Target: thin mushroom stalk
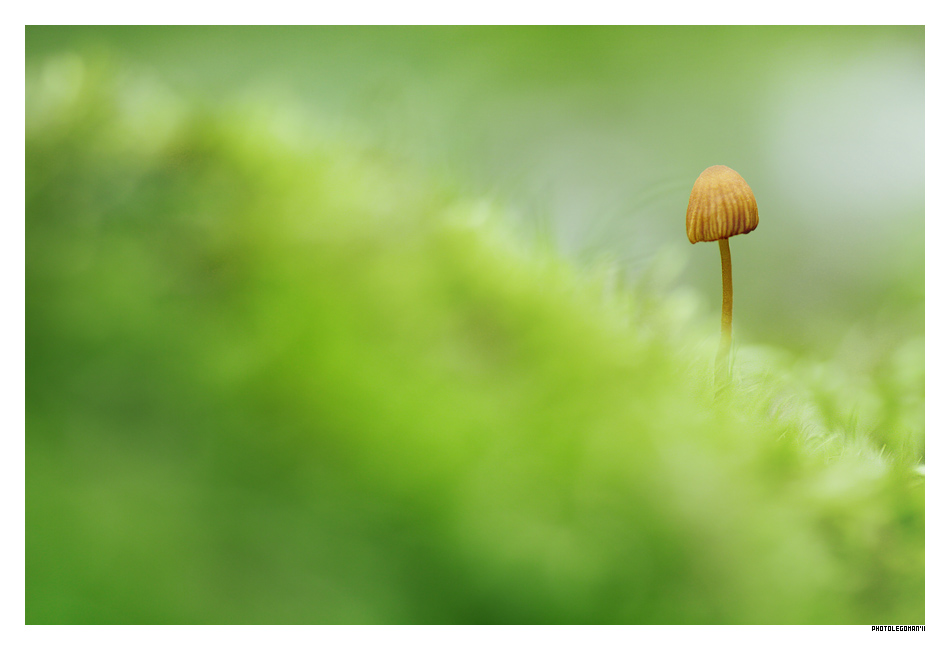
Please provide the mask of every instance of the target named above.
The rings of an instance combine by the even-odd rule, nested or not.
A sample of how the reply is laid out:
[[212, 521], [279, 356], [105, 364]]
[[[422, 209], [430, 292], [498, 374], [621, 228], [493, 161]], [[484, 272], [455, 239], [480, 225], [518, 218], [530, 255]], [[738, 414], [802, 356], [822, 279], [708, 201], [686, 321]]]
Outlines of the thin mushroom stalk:
[[718, 239], [722, 263], [722, 275], [723, 289], [721, 327], [721, 337], [716, 362], [716, 384], [720, 389], [728, 382], [729, 374], [729, 358], [732, 340], [732, 327], [733, 295], [731, 257], [728, 238]]
[[758, 226], [758, 212], [755, 198], [750, 187], [738, 173], [726, 166], [718, 165], [706, 168], [696, 181], [691, 192], [686, 217], [687, 234], [691, 243], [718, 241], [722, 260], [723, 293], [720, 344], [716, 359], [715, 380], [718, 394], [729, 382], [729, 360], [732, 342], [733, 294], [731, 254], [728, 239], [733, 236], [750, 232]]

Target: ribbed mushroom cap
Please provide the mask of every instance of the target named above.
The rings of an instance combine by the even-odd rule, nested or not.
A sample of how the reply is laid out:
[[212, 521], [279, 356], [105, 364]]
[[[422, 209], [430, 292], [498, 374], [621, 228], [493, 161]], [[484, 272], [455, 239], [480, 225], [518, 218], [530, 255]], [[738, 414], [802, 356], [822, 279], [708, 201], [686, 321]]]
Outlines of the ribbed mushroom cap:
[[695, 183], [691, 192], [687, 210], [686, 223], [687, 234], [691, 243], [702, 241], [714, 241], [750, 232], [758, 226], [758, 214], [756, 200], [750, 187], [739, 174], [727, 166], [717, 165], [705, 169]]

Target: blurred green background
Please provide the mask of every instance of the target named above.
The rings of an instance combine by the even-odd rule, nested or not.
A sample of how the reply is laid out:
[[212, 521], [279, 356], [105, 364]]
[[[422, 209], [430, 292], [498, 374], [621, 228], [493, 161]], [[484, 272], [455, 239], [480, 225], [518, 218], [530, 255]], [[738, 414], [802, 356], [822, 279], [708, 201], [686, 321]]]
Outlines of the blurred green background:
[[[923, 623], [923, 27], [287, 28], [28, 27], [27, 95], [27, 623]], [[710, 370], [718, 334], [720, 274], [717, 246], [688, 244], [684, 221], [689, 189], [703, 168], [727, 164], [746, 178], [759, 200], [760, 227], [732, 244], [736, 291], [736, 384], [713, 403]]]
[[923, 333], [924, 235], [924, 27], [865, 27], [663, 27], [173, 28], [37, 28], [28, 30], [28, 63], [53, 52], [110, 49], [179, 92], [213, 103], [255, 99], [291, 104], [314, 114], [330, 128], [350, 129], [385, 146], [392, 154], [463, 184], [474, 194], [501, 197], [529, 222], [526, 227], [582, 261], [611, 255], [631, 277], [640, 277], [659, 254], [674, 270], [685, 264], [677, 282], [696, 288], [705, 309], [716, 311], [720, 281], [716, 246], [689, 245], [684, 236], [685, 207], [692, 183], [703, 169], [717, 163], [733, 167], [750, 183], [759, 203], [761, 225], [752, 236], [734, 242], [737, 333], [744, 340], [830, 353], [845, 335], [894, 337], [893, 326]]

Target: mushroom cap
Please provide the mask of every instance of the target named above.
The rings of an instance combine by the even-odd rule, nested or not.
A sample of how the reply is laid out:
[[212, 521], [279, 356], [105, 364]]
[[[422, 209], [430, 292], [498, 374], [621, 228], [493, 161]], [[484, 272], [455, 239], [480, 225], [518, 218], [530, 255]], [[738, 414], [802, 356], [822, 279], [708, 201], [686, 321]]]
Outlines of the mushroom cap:
[[716, 165], [705, 169], [693, 185], [687, 209], [686, 222], [687, 235], [691, 243], [702, 241], [714, 241], [750, 232], [758, 226], [758, 213], [756, 201], [751, 188], [737, 172], [724, 165]]

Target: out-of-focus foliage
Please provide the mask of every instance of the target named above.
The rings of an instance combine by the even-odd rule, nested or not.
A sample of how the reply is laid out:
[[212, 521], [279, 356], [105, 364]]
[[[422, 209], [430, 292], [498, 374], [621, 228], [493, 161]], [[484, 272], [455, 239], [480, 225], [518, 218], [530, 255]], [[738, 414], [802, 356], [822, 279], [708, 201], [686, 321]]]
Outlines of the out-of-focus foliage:
[[508, 237], [502, 207], [458, 192], [345, 137], [334, 138], [278, 109], [198, 108], [144, 76], [112, 64], [68, 55], [38, 62], [27, 83], [27, 459], [27, 623], [923, 623], [923, 480], [912, 468], [922, 460], [922, 363], [915, 340], [867, 362], [843, 349], [840, 361], [811, 362], [765, 346], [738, 357], [736, 389], [714, 403], [709, 387], [712, 349], [687, 293], [657, 296], [650, 281], [616, 288], [610, 267], [579, 272], [555, 254]]
[[109, 49], [180, 94], [211, 105], [248, 100], [296, 107], [306, 121], [324, 123], [326, 128], [369, 139], [393, 157], [460, 184], [473, 196], [490, 196], [512, 208], [512, 219], [583, 267], [609, 255], [625, 277], [636, 279], [668, 252], [684, 259], [673, 286], [695, 287], [703, 311], [715, 312], [720, 293], [717, 247], [688, 243], [683, 229], [690, 186], [706, 166], [725, 163], [743, 175], [757, 196], [762, 222], [753, 234], [733, 241], [737, 342], [771, 345], [828, 358], [855, 331], [890, 348], [923, 336], [924, 236], [924, 28], [920, 26], [342, 27], [52, 27], [27, 28], [27, 66], [49, 55]]

